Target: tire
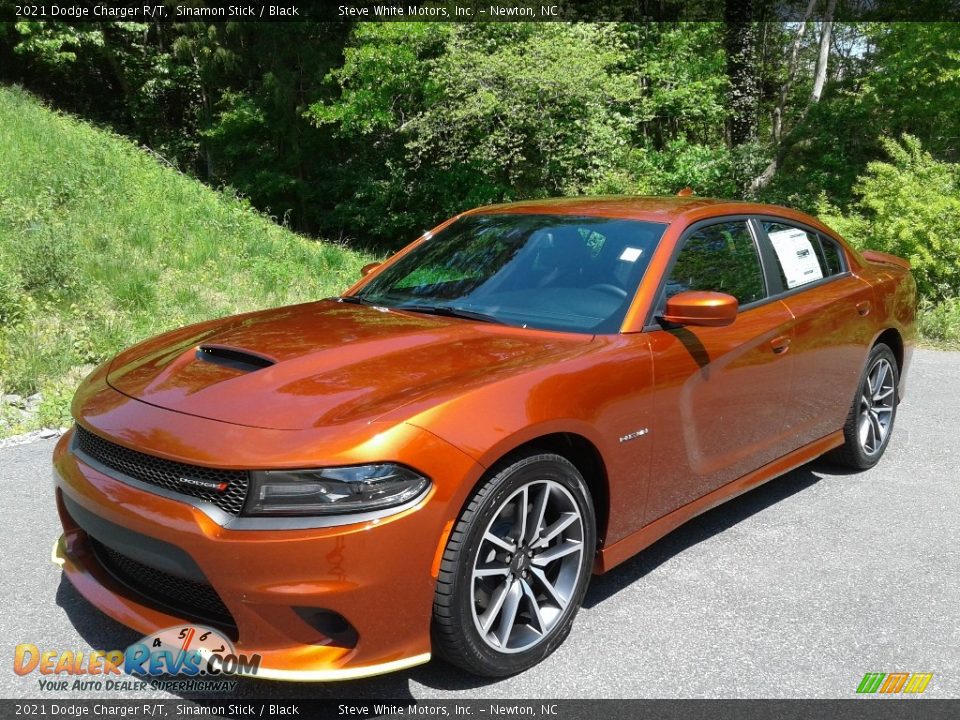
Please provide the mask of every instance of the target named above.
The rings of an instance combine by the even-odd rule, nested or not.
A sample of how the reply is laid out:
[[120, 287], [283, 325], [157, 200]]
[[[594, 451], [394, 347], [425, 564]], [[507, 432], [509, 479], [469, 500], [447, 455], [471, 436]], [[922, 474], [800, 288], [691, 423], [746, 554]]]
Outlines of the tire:
[[[554, 651], [567, 636], [588, 588], [596, 540], [595, 518], [591, 496], [579, 471], [565, 457], [544, 453], [512, 457], [496, 467], [471, 498], [452, 531], [441, 560], [434, 602], [432, 633], [434, 651], [449, 662], [479, 676], [496, 677], [511, 675], [536, 665]], [[522, 522], [517, 510], [525, 507]]]
[[855, 469], [867, 469], [874, 466], [881, 458], [890, 440], [894, 427], [899, 399], [898, 393], [899, 373], [895, 356], [888, 345], [881, 343], [874, 346], [869, 355], [843, 430], [845, 440], [844, 444], [832, 452], [831, 457], [840, 464]]

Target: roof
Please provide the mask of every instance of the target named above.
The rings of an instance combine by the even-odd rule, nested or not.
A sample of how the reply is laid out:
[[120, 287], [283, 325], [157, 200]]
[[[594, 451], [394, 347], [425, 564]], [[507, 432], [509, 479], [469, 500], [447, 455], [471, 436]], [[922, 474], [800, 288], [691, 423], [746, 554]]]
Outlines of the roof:
[[552, 214], [615, 217], [669, 223], [683, 216], [700, 215], [710, 207], [718, 214], [760, 214], [765, 211], [780, 215], [797, 215], [796, 211], [776, 206], [689, 196], [593, 196], [585, 197], [553, 198], [541, 200], [527, 200], [486, 206], [469, 211], [469, 214], [514, 213], [521, 214]]

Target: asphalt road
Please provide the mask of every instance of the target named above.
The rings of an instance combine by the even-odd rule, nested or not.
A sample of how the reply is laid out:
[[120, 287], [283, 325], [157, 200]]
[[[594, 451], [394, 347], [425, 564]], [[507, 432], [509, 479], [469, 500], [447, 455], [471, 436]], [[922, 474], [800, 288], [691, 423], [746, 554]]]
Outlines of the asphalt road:
[[[498, 698], [851, 697], [865, 672], [933, 672], [925, 697], [960, 697], [960, 438], [960, 353], [917, 351], [894, 437], [881, 464], [868, 472], [848, 474], [820, 459], [692, 521], [607, 576], [593, 578], [586, 602], [566, 643], [545, 663], [517, 677], [492, 682], [470, 677], [438, 661], [397, 674], [339, 684], [241, 683], [234, 698]], [[18, 677], [11, 670], [14, 645], [27, 641], [51, 649], [123, 648], [139, 636], [109, 619], [81, 599], [48, 559], [59, 530], [52, 500], [48, 463], [52, 440], [0, 450], [0, 533], [0, 697], [39, 697], [37, 675]], [[48, 699], [92, 696], [79, 692], [49, 694]], [[169, 697], [154, 687], [142, 697]]]

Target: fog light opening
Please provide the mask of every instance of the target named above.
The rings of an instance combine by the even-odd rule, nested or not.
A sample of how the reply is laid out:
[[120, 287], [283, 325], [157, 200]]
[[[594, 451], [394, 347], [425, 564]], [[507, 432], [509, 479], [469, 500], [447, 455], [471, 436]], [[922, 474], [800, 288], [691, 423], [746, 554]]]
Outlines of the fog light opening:
[[355, 648], [358, 641], [358, 634], [355, 628], [340, 614], [331, 610], [321, 608], [301, 607], [292, 608], [302, 620], [313, 629], [320, 633], [322, 637], [317, 640], [315, 644], [331, 645], [346, 648]]

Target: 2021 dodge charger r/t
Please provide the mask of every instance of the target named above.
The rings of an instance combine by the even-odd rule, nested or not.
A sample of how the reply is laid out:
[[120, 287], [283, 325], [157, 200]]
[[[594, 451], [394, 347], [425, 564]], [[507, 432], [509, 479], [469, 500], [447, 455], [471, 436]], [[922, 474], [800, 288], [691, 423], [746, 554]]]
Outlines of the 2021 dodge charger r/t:
[[54, 451], [56, 499], [65, 532], [53, 552], [79, 593], [116, 620], [145, 633], [187, 621], [201, 622], [233, 637], [237, 651], [261, 655], [260, 676], [296, 680], [337, 679], [384, 672], [424, 662], [434, 653], [474, 673], [493, 676], [523, 671], [553, 652], [568, 634], [592, 573], [604, 573], [697, 514], [825, 453], [856, 469], [874, 466], [889, 443], [914, 343], [915, 287], [906, 261], [878, 252], [858, 252], [813, 217], [776, 206], [680, 198], [577, 198], [482, 207], [451, 219], [366, 274], [341, 297], [205, 322], [144, 341], [96, 369], [79, 388], [72, 407], [76, 424]]

